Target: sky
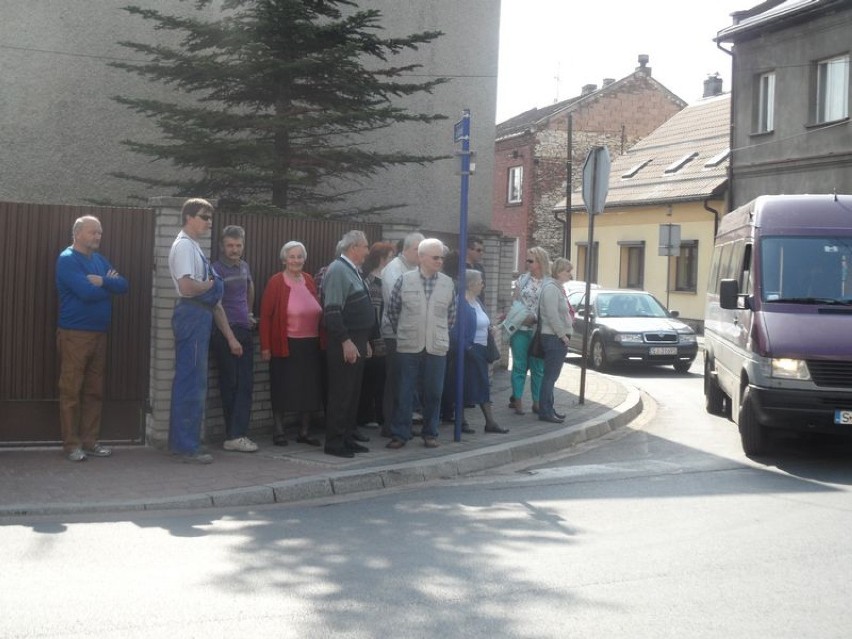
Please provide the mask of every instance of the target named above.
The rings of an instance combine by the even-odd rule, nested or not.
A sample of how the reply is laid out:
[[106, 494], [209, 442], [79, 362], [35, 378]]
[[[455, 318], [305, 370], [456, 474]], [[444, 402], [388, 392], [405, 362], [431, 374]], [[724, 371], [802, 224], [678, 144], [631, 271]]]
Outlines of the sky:
[[730, 13], [756, 6], [760, 0], [590, 0], [502, 0], [498, 80], [497, 119], [499, 123], [535, 107], [539, 108], [579, 95], [584, 84], [597, 84], [600, 89], [604, 78], [622, 79], [638, 66], [638, 54], [648, 54], [653, 78], [690, 104], [702, 97], [704, 79], [717, 71], [723, 80], [723, 91], [730, 91], [731, 58], [717, 48], [713, 39], [718, 31], [733, 24]]

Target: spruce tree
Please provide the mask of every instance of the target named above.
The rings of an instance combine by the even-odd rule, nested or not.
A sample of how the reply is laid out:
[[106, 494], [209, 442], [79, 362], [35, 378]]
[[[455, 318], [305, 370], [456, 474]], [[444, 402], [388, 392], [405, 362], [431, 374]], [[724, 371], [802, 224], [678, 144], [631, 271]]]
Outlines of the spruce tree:
[[114, 62], [110, 64], [175, 90], [174, 101], [115, 95], [113, 99], [154, 121], [163, 135], [160, 142], [123, 141], [132, 151], [181, 169], [168, 178], [120, 173], [113, 174], [181, 195], [202, 195], [288, 214], [329, 215], [361, 179], [393, 165], [430, 162], [439, 158], [403, 151], [379, 152], [366, 143], [364, 135], [400, 123], [426, 123], [445, 118], [442, 114], [414, 113], [395, 104], [397, 99], [432, 90], [448, 79], [416, 77], [421, 64], [392, 65], [394, 56], [430, 43], [442, 35], [440, 31], [426, 31], [398, 38], [381, 38], [381, 11], [360, 9], [352, 0], [221, 0], [221, 13], [212, 13], [210, 0], [194, 0], [194, 11], [183, 17], [137, 6], [124, 7], [126, 11], [147, 21], [156, 30], [175, 34], [174, 45], [120, 42], [145, 58], [145, 62]]

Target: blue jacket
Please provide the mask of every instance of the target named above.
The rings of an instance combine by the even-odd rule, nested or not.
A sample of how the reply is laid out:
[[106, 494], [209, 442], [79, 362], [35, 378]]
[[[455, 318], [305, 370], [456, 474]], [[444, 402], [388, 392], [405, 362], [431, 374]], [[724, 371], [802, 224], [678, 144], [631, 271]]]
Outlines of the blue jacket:
[[[128, 289], [128, 283], [124, 277], [105, 277], [112, 266], [101, 254], [95, 253], [88, 257], [69, 246], [59, 255], [56, 265], [56, 284], [59, 296], [59, 312], [58, 327], [66, 329], [99, 332], [106, 332], [111, 324], [112, 295], [125, 293]], [[91, 283], [86, 277], [91, 274], [103, 276], [103, 286], [99, 287]]]

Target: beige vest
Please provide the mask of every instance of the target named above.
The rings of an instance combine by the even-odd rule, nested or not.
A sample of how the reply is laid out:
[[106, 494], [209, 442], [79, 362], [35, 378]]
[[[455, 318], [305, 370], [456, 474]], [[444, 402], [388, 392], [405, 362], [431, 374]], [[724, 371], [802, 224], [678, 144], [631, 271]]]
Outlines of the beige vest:
[[454, 286], [452, 280], [440, 272], [432, 293], [427, 302], [419, 268], [401, 275], [402, 285], [401, 292], [402, 304], [397, 329], [397, 351], [403, 353], [419, 353], [425, 349], [427, 353], [434, 355], [445, 355], [449, 349], [449, 337], [448, 314], [454, 295]]

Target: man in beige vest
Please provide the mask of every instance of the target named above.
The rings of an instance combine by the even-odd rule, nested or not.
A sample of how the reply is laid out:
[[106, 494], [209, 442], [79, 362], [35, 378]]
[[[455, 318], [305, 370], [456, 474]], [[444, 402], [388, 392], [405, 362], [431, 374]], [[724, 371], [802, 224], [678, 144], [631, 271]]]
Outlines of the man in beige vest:
[[424, 446], [431, 448], [437, 447], [438, 425], [447, 353], [450, 346], [450, 330], [455, 322], [456, 305], [453, 281], [441, 272], [446, 248], [440, 240], [428, 237], [418, 245], [419, 267], [400, 276], [394, 285], [386, 311], [386, 315], [397, 338], [396, 348], [399, 376], [398, 400], [391, 427], [393, 438], [386, 447], [399, 450], [411, 437], [412, 406], [416, 389], [421, 389]]

